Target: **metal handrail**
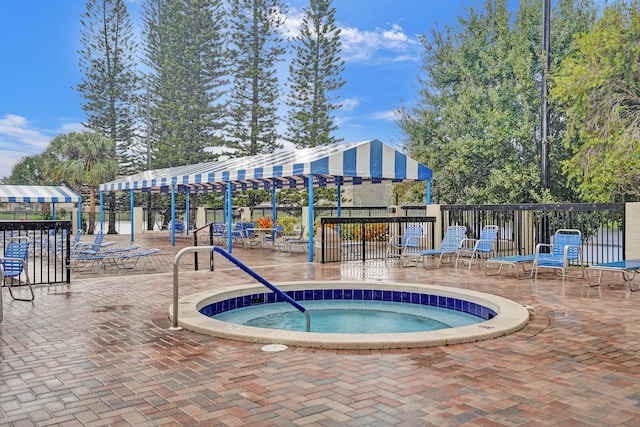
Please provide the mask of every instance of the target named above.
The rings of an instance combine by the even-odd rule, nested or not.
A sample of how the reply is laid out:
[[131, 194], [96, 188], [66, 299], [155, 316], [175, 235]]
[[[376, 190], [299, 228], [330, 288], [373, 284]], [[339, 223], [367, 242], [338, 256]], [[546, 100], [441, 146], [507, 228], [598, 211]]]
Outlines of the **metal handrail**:
[[182, 330], [178, 323], [178, 296], [179, 280], [178, 276], [179, 266], [179, 262], [181, 258], [185, 253], [194, 252], [209, 251], [218, 253], [237, 266], [246, 273], [268, 288], [305, 315], [306, 323], [306, 331], [310, 332], [310, 317], [305, 308], [296, 301], [276, 287], [236, 258], [221, 248], [216, 246], [196, 246], [192, 247], [186, 247], [180, 250], [175, 256], [173, 266], [173, 305], [172, 309], [173, 316], [171, 330]]

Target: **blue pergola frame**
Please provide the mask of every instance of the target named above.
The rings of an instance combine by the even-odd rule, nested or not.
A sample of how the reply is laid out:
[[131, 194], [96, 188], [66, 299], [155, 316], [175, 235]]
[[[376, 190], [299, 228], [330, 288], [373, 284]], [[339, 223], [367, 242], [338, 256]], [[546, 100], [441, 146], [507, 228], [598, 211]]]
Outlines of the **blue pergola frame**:
[[[309, 262], [313, 261], [314, 243], [313, 211], [314, 186], [336, 185], [338, 192], [337, 209], [341, 216], [341, 187], [346, 184], [358, 185], [368, 182], [373, 184], [385, 182], [427, 181], [425, 203], [430, 204], [432, 171], [393, 148], [377, 140], [304, 149], [289, 152], [266, 154], [217, 162], [212, 162], [144, 172], [100, 185], [100, 223], [103, 224], [103, 191], [129, 191], [131, 195], [131, 209], [133, 213], [133, 191], [148, 191], [171, 192], [171, 244], [175, 246], [175, 196], [178, 191], [186, 193], [187, 224], [189, 224], [190, 190], [224, 192], [223, 210], [228, 230], [228, 251], [232, 252], [232, 196], [234, 190], [270, 189], [272, 197], [272, 219], [276, 221], [277, 190], [288, 184], [288, 188], [307, 187], [309, 195]], [[134, 240], [133, 225], [130, 236]]]

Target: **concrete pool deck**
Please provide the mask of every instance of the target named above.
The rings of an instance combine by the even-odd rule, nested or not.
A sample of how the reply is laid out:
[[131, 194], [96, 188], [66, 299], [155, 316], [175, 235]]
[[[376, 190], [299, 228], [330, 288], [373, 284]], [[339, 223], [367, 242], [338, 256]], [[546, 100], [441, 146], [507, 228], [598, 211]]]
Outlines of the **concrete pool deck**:
[[[292, 347], [280, 352], [262, 352], [262, 345], [227, 340], [185, 331], [171, 331], [167, 314], [172, 295], [172, 262], [178, 250], [192, 243], [182, 236], [172, 248], [167, 232], [135, 236], [142, 248], [159, 247], [163, 252], [150, 258], [145, 272], [125, 273], [115, 270], [97, 274], [73, 275], [71, 285], [35, 285], [35, 302], [12, 301], [4, 288], [4, 319], [0, 326], [0, 424], [15, 426], [45, 425], [134, 426], [188, 425], [339, 426], [420, 426], [639, 425], [640, 402], [640, 292], [631, 293], [620, 277], [611, 276], [601, 288], [589, 288], [585, 280], [567, 279], [565, 284], [548, 273], [535, 280], [518, 280], [508, 271], [501, 276], [487, 277], [475, 265], [471, 272], [446, 265], [439, 269], [405, 268], [381, 261], [322, 264], [307, 263], [305, 255], [284, 254], [267, 250], [234, 248], [233, 254], [272, 282], [313, 281], [355, 281], [421, 283], [490, 293], [532, 306], [534, 317], [522, 330], [501, 338], [465, 344], [406, 350], [328, 350]], [[245, 274], [216, 256], [216, 271], [192, 271], [193, 256], [183, 257], [180, 296], [207, 291], [218, 286], [253, 283]], [[106, 237], [127, 244], [130, 236]], [[205, 255], [200, 255], [201, 268], [207, 264]]]

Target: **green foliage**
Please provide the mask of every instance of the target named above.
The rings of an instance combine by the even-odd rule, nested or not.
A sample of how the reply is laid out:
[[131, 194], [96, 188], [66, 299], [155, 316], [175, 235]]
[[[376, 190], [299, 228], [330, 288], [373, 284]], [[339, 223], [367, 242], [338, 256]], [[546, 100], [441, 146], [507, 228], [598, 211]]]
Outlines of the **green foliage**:
[[290, 65], [288, 104], [291, 108], [287, 115], [287, 138], [298, 147], [312, 147], [340, 142], [340, 138], [332, 137], [331, 133], [337, 129], [332, 112], [342, 106], [334, 103], [337, 98], [330, 93], [341, 88], [345, 82], [339, 77], [344, 68], [344, 62], [339, 58], [340, 50], [340, 30], [335, 24], [335, 11], [330, 0], [310, 0], [309, 7], [305, 7], [300, 35], [293, 41], [296, 54]]
[[388, 241], [388, 224], [377, 224], [373, 223], [364, 225], [364, 232], [361, 224], [341, 224], [340, 226], [341, 240], [372, 241]]
[[[415, 107], [404, 106], [400, 110], [399, 124], [404, 134], [404, 144], [409, 154], [434, 169], [434, 191], [442, 203], [498, 203], [531, 202], [540, 184], [539, 171], [540, 75], [542, 71], [540, 55], [541, 40], [542, 2], [529, 0], [518, 2], [519, 8], [515, 16], [510, 11], [505, 0], [486, 0], [480, 8], [468, 7], [455, 26], [446, 26], [444, 31], [433, 30], [430, 38], [422, 37], [424, 49], [423, 74], [420, 79], [420, 99]], [[575, 13], [578, 8], [594, 10], [588, 1], [565, 0], [558, 2], [554, 11], [554, 26], [561, 25], [572, 30], [554, 34], [553, 44], [559, 47], [552, 53], [562, 56], [575, 30], [588, 24], [588, 13]], [[566, 178], [562, 177], [559, 160], [567, 156], [557, 144], [551, 146], [552, 192], [571, 199], [571, 194], [566, 191]], [[557, 141], [563, 129], [562, 120], [556, 119], [550, 129], [552, 141]]]
[[57, 159], [51, 154], [46, 151], [41, 154], [23, 157], [12, 169], [12, 172], [7, 183], [15, 185], [51, 185], [55, 184], [51, 178], [51, 171], [55, 166]]
[[285, 233], [289, 233], [293, 231], [296, 226], [297, 225], [301, 223], [300, 218], [288, 215], [284, 215], [286, 216], [279, 216], [277, 219], [277, 224], [282, 226]]
[[95, 132], [71, 132], [73, 133], [59, 135], [51, 141], [47, 149], [48, 154], [56, 157], [58, 163], [56, 167], [51, 170], [51, 178], [55, 181], [59, 181], [75, 189], [79, 192], [82, 185], [87, 185], [89, 189], [89, 205], [90, 209], [89, 226], [89, 233], [92, 234], [95, 214], [95, 195], [96, 187], [100, 184], [116, 178], [118, 165], [113, 155], [115, 145], [113, 141]]
[[231, 44], [229, 48], [232, 65], [232, 86], [230, 94], [227, 129], [227, 145], [236, 150], [235, 155], [240, 157], [272, 152], [283, 146], [277, 141], [279, 136], [277, 128], [279, 121], [277, 112], [280, 93], [277, 76], [276, 64], [282, 60], [285, 52], [285, 41], [280, 32], [284, 21], [285, 5], [278, 0], [235, 0], [230, 3]]
[[552, 77], [552, 94], [556, 102], [565, 109], [568, 126], [563, 141], [573, 156], [563, 162], [565, 172], [573, 183], [577, 184], [579, 194], [583, 200], [595, 202], [636, 201], [640, 199], [640, 41], [640, 1], [629, 1], [609, 6], [591, 30], [578, 35], [573, 46], [575, 51], [565, 59]]
[[[392, 200], [389, 201], [389, 204], [395, 205], [397, 200], [397, 204], [408, 203], [413, 203], [424, 204], [426, 201], [426, 186], [425, 182], [404, 182], [393, 185]], [[433, 201], [437, 203], [439, 201], [435, 200]]]
[[224, 110], [223, 98], [227, 69], [225, 18], [221, 0], [204, 0], [176, 1], [160, 0], [146, 2], [144, 9], [144, 25], [143, 34], [146, 40], [144, 62], [151, 69], [147, 77], [150, 94], [150, 111], [152, 126], [152, 167], [158, 168], [201, 163], [214, 158], [205, 148], [223, 144], [218, 135], [223, 128]]

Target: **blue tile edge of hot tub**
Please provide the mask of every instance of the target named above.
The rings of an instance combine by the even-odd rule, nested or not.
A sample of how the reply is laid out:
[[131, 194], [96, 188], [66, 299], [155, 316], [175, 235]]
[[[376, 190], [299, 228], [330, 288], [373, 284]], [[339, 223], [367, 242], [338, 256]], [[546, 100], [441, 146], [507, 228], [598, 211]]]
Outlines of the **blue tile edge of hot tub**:
[[[460, 299], [444, 296], [402, 291], [361, 289], [322, 289], [318, 290], [294, 290], [284, 292], [290, 297], [299, 302], [314, 300], [363, 300], [384, 301], [424, 305], [445, 308], [470, 314], [485, 320], [493, 319], [497, 313], [493, 310], [483, 305]], [[259, 304], [283, 302], [282, 298], [271, 292], [265, 292], [236, 297], [216, 302], [200, 308], [200, 313], [209, 317], [231, 310]]]

